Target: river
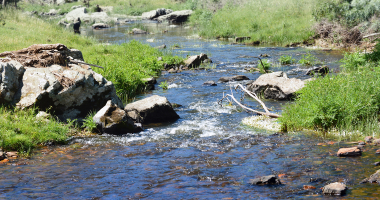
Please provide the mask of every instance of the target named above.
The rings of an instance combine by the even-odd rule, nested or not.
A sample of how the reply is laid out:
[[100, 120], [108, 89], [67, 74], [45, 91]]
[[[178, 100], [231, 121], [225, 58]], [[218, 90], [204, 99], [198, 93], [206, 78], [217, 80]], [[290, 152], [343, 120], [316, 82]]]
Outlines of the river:
[[[38, 149], [31, 159], [23, 158], [12, 160], [6, 165], [1, 165], [0, 188], [0, 199], [176, 199], [320, 199], [331, 198], [322, 194], [320, 188], [329, 183], [339, 181], [347, 184], [349, 189], [344, 199], [365, 198], [377, 198], [379, 194], [377, 185], [359, 184], [361, 180], [376, 172], [376, 167], [372, 164], [377, 161], [374, 147], [365, 147], [363, 156], [352, 158], [338, 158], [336, 153], [340, 147], [354, 146], [348, 143], [327, 144], [327, 140], [308, 134], [301, 133], [285, 134], [250, 128], [241, 124], [242, 119], [252, 115], [233, 105], [221, 107], [217, 102], [221, 99], [224, 93], [229, 93], [231, 87], [239, 83], [243, 84], [248, 81], [223, 83], [217, 83], [216, 87], [202, 86], [205, 81], [215, 81], [224, 76], [244, 75], [253, 80], [257, 79], [261, 74], [247, 72], [243, 68], [257, 65], [254, 56], [267, 53], [269, 62], [275, 63], [281, 55], [290, 55], [298, 60], [308, 52], [336, 71], [340, 69], [338, 61], [342, 58], [342, 52], [317, 50], [302, 48], [286, 48], [282, 47], [233, 45], [228, 42], [200, 39], [196, 34], [196, 30], [184, 26], [170, 27], [169, 25], [147, 22], [142, 24], [155, 34], [143, 35], [131, 35], [126, 32], [136, 24], [132, 23], [101, 30], [87, 29], [81, 33], [94, 37], [104, 43], [123, 43], [134, 39], [155, 46], [166, 45], [169, 49], [174, 46], [173, 53], [180, 56], [194, 55], [205, 53], [212, 59], [213, 64], [205, 69], [184, 71], [180, 73], [171, 74], [163, 72], [159, 79], [155, 90], [137, 96], [136, 100], [155, 95], [166, 96], [171, 103], [181, 104], [176, 110], [180, 117], [176, 122], [164, 124], [152, 124], [139, 134], [119, 136], [102, 135], [83, 138], [77, 137], [71, 138], [69, 144], [64, 146], [46, 147]], [[276, 186], [255, 186], [248, 184], [249, 180], [270, 174], [279, 175], [282, 185]], [[311, 78], [305, 75], [306, 68], [296, 64], [287, 66], [271, 67], [273, 71], [286, 71], [288, 76], [304, 79]], [[282, 101], [265, 101], [266, 105], [279, 113], [288, 102]], [[169, 90], [164, 90], [158, 87], [159, 82], [169, 82]], [[260, 105], [246, 97], [245, 103], [255, 108]], [[313, 185], [316, 189], [304, 190], [305, 185]]]

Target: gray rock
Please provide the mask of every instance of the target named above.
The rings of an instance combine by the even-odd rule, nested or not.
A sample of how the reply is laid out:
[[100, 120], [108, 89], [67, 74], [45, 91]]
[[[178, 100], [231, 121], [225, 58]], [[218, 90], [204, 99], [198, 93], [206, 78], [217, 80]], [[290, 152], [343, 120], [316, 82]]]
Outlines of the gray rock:
[[228, 77], [222, 77], [217, 81], [221, 82], [225, 82], [236, 81], [249, 80], [249, 78], [243, 75], [236, 75], [238, 76]]
[[236, 37], [235, 40], [235, 42], [240, 43], [240, 42], [244, 42], [245, 40], [249, 40], [252, 38], [250, 37]]
[[160, 46], [157, 46], [154, 48], [159, 49], [165, 49], [166, 47], [166, 45], [164, 44]]
[[66, 16], [59, 22], [63, 22], [72, 23], [77, 19], [79, 18], [83, 21], [81, 22], [92, 23], [104, 23], [117, 22], [117, 18], [108, 16], [106, 12], [96, 12], [89, 14], [87, 13], [87, 9], [83, 7], [81, 7], [73, 10], [66, 14]]
[[366, 136], [364, 140], [365, 140], [366, 143], [372, 143], [373, 139], [373, 137], [371, 136]]
[[204, 61], [208, 59], [208, 56], [205, 54], [201, 53], [200, 55], [191, 56], [186, 60], [184, 62], [186, 67], [190, 68], [194, 68], [199, 67], [202, 63]]
[[152, 11], [142, 13], [142, 18], [144, 19], [148, 19], [150, 20], [157, 17], [158, 15], [157, 11], [156, 10], [152, 10]]
[[77, 60], [84, 61], [83, 55], [81, 51], [76, 49], [71, 49], [67, 51], [64, 51], [64, 53], [68, 56], [72, 57], [72, 58]]
[[118, 135], [130, 133], [134, 133], [142, 131], [142, 129], [141, 125], [135, 125], [134, 122], [131, 117], [129, 117], [127, 113], [121, 108], [116, 104], [111, 101], [113, 100], [109, 100], [103, 108], [97, 112], [93, 119], [101, 133]]
[[12, 102], [15, 95], [18, 91], [20, 87], [22, 84], [22, 77], [25, 71], [24, 67], [18, 62], [16, 61], [11, 61], [9, 62], [0, 62], [0, 71], [1, 75], [0, 80], [0, 103], [10, 103]]
[[43, 111], [49, 109], [58, 116], [61, 120], [83, 118], [92, 110], [98, 110], [102, 108], [108, 100], [113, 99], [122, 107], [122, 103], [116, 94], [116, 91], [112, 83], [103, 78], [100, 74], [96, 73], [86, 66], [82, 67], [78, 65], [70, 64], [65, 68], [58, 65], [54, 65], [44, 68], [36, 68], [30, 67], [24, 68], [20, 63], [13, 61], [8, 62], [0, 62], [0, 69], [2, 74], [0, 82], [0, 102], [13, 104], [22, 109], [37, 106]]
[[48, 119], [51, 115], [43, 111], [38, 111], [40, 112], [36, 115], [36, 119], [41, 120], [48, 120]]
[[361, 183], [376, 183], [380, 184], [380, 170], [377, 170], [376, 173], [372, 174], [370, 177], [365, 179], [360, 182]]
[[96, 23], [92, 25], [92, 28], [95, 29], [101, 29], [107, 28], [111, 27], [107, 24], [103, 23]]
[[328, 73], [329, 73], [329, 67], [327, 66], [322, 66], [318, 67], [314, 67], [310, 69], [306, 72], [306, 75], [312, 75], [317, 74], [324, 75]]
[[6, 158], [5, 154], [0, 148], [0, 161]]
[[375, 145], [379, 145], [380, 143], [380, 139], [374, 139], [372, 143]]
[[337, 182], [326, 185], [322, 189], [323, 194], [328, 195], [338, 195], [340, 196], [345, 194], [347, 190], [347, 188], [345, 184]]
[[157, 21], [161, 22], [166, 21], [170, 22], [179, 23], [187, 21], [188, 17], [194, 12], [191, 10], [183, 10], [181, 11], [176, 11], [166, 15], [160, 16], [157, 19], [156, 17]]
[[273, 175], [268, 175], [270, 176], [265, 176], [258, 178], [250, 180], [249, 183], [253, 185], [280, 185], [281, 183], [277, 176]]
[[146, 86], [146, 90], [153, 90], [155, 89], [155, 85], [157, 82], [155, 78], [153, 77], [148, 77], [150, 78], [145, 78], [141, 80], [144, 81]]
[[340, 148], [337, 153], [337, 156], [342, 157], [348, 157], [361, 156], [362, 154], [362, 149], [358, 147], [353, 147], [349, 148]]
[[258, 95], [263, 94], [264, 98], [269, 99], [284, 100], [288, 100], [293, 98], [295, 93], [301, 89], [305, 86], [305, 82], [299, 79], [293, 78], [289, 79], [284, 72], [272, 72], [274, 73], [265, 74], [261, 75], [258, 79], [247, 87], [248, 90]]
[[208, 82], [204, 82], [203, 85], [208, 86], [217, 86], [217, 84], [213, 81], [206, 81]]
[[164, 97], [159, 96], [155, 95], [126, 105], [124, 110], [131, 116], [134, 121], [145, 124], [149, 123], [166, 122], [175, 120], [179, 118], [178, 114], [173, 110], [172, 106], [168, 100]]
[[149, 33], [145, 31], [137, 28], [133, 28], [135, 29], [132, 29], [132, 34], [147, 34]]

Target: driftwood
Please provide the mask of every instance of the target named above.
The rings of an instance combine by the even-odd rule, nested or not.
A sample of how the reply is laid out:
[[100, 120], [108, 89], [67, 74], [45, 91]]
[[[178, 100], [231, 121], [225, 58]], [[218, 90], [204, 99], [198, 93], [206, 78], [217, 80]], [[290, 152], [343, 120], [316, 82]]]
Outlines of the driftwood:
[[370, 34], [362, 37], [364, 38], [362, 39], [371, 37], [373, 36], [377, 36], [380, 35], [380, 33], [372, 33], [374, 34]]
[[[9, 60], [9, 59], [19, 61], [23, 66], [32, 67], [47, 67], [51, 65], [56, 64], [66, 66], [70, 63], [79, 64], [83, 64], [104, 69], [103, 67], [97, 65], [86, 63], [82, 61], [74, 59], [66, 54], [69, 50], [65, 45], [61, 44], [36, 44], [26, 48], [16, 51], [6, 52], [0, 53], [0, 61]], [[5, 56], [7, 58], [1, 58]]]
[[235, 91], [238, 91], [239, 87], [243, 92], [244, 94], [246, 93], [260, 103], [263, 108], [266, 111], [264, 112], [259, 111], [246, 107], [248, 106], [245, 106], [239, 101], [234, 97], [232, 89], [231, 90], [231, 94], [228, 94], [224, 95], [223, 93], [223, 98], [218, 102], [221, 106], [224, 100], [228, 100], [230, 102], [234, 101], [237, 104], [244, 109], [255, 113], [261, 115], [265, 115], [272, 118], [277, 118], [281, 117], [280, 115], [273, 113], [271, 113], [265, 105], [257, 96], [257, 95], [249, 91], [243, 86], [240, 84], [239, 84], [235, 87]]

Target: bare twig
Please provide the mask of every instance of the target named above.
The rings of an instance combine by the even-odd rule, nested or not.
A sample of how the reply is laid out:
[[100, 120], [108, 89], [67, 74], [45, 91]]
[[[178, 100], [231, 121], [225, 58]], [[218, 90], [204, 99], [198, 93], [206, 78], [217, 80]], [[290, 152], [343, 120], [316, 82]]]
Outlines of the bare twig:
[[226, 94], [226, 96], [223, 92], [223, 98], [217, 102], [221, 105], [222, 105], [222, 102], [226, 99], [230, 102], [232, 101], [228, 98], [230, 98], [237, 104], [244, 109], [258, 114], [261, 115], [265, 115], [272, 118], [278, 118], [281, 116], [279, 115], [274, 113], [270, 113], [268, 109], [265, 105], [257, 96], [257, 95], [249, 91], [243, 86], [239, 84], [235, 87], [235, 90], [236, 92], [239, 87], [242, 90], [261, 104], [262, 107], [264, 108], [265, 112], [258, 111], [247, 107], [240, 103], [233, 95], [233, 93], [231, 89], [231, 94]]

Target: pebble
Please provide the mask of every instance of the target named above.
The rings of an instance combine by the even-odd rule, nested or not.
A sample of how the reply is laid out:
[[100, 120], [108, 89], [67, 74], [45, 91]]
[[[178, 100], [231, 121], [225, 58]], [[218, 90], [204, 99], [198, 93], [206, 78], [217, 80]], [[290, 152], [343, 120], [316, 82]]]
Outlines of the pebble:
[[12, 158], [10, 157], [17, 158], [18, 156], [18, 152], [14, 151], [12, 152], [7, 152], [6, 154], [8, 158]]

